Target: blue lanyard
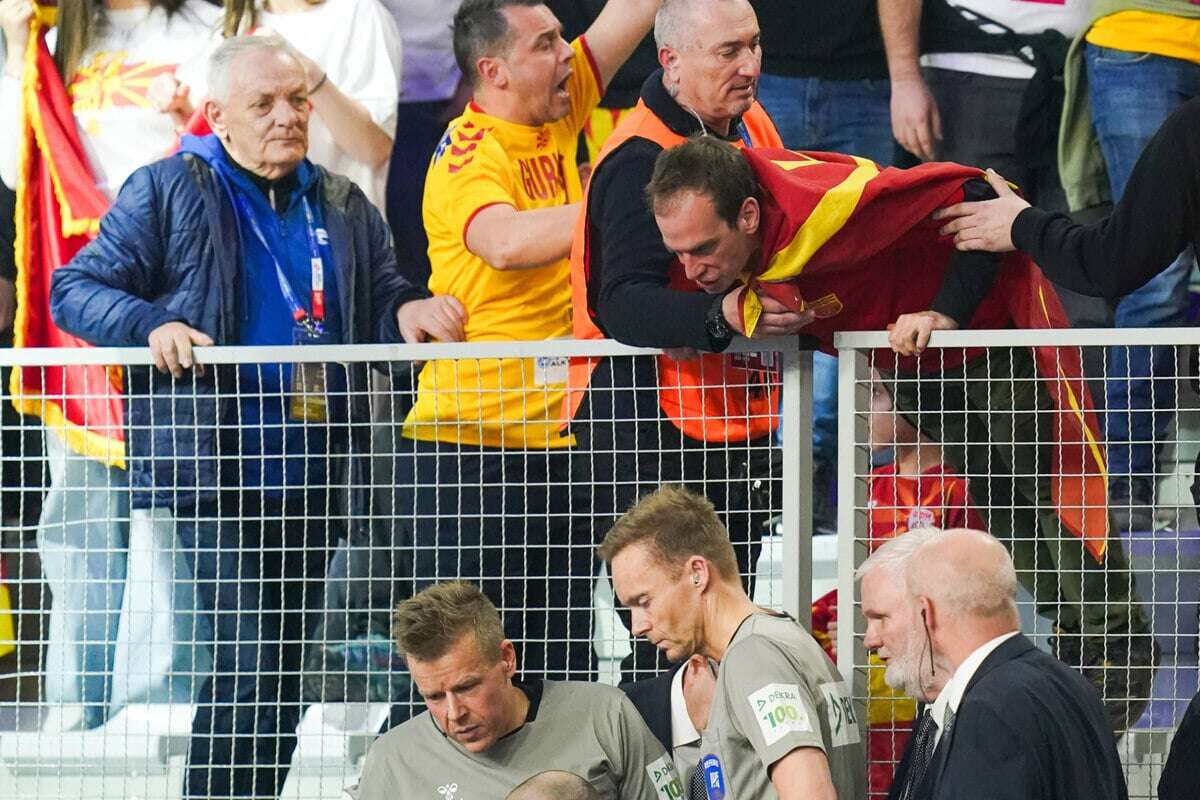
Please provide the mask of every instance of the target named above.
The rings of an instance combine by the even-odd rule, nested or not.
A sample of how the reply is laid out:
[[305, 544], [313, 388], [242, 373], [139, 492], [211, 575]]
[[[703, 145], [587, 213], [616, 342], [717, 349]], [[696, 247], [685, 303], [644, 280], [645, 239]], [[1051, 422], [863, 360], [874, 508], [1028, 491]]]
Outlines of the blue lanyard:
[[311, 315], [304, 307], [291, 284], [282, 266], [270, 248], [253, 212], [246, 200], [240, 193], [236, 193], [237, 200], [244, 216], [256, 238], [273, 262], [279, 286], [295, 321], [313, 331], [320, 332], [325, 316], [324, 293], [324, 273], [323, 262], [315, 229], [314, 217], [307, 198], [302, 198], [302, 204], [305, 216], [307, 238], [310, 251], [311, 286]]

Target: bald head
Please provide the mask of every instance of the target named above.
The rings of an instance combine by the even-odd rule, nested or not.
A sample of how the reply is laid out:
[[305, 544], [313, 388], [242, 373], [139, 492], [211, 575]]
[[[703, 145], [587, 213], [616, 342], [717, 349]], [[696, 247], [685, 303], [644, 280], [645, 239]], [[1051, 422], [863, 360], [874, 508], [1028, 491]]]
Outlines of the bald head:
[[654, 30], [655, 43], [659, 49], [666, 47], [676, 50], [686, 49], [699, 43], [698, 32], [712, 25], [715, 10], [738, 11], [753, 13], [749, 0], [663, 0], [660, 8], [656, 15]]
[[525, 781], [510, 792], [504, 800], [602, 800], [601, 794], [584, 779], [574, 774], [563, 771], [552, 770], [537, 774]]
[[1012, 560], [1003, 544], [989, 534], [973, 530], [959, 529], [947, 531], [924, 542], [907, 560], [906, 573], [908, 593], [914, 597], [927, 597], [939, 608], [941, 614], [991, 623], [1014, 630], [1020, 625], [1016, 605], [1017, 580]]

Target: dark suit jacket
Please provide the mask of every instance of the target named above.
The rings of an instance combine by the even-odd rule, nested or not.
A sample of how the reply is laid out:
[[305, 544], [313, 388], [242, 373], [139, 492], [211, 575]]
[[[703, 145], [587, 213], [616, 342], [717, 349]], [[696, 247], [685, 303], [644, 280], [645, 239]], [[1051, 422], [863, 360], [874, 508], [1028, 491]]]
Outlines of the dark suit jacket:
[[681, 667], [677, 667], [652, 678], [620, 684], [620, 689], [626, 693], [650, 730], [660, 742], [668, 754], [672, 753], [671, 685], [674, 674]]
[[[1101, 701], [1094, 688], [1078, 673], [1037, 648], [1024, 635], [1017, 635], [993, 651], [974, 674], [965, 692], [953, 726], [941, 736], [930, 768], [911, 800], [1127, 800], [1127, 790], [1115, 744]], [[898, 768], [888, 800], [899, 798], [908, 772], [912, 741]]]
[[1193, 698], [1176, 732], [1167, 761], [1158, 786], [1158, 800], [1195, 800], [1200, 782], [1200, 693]]

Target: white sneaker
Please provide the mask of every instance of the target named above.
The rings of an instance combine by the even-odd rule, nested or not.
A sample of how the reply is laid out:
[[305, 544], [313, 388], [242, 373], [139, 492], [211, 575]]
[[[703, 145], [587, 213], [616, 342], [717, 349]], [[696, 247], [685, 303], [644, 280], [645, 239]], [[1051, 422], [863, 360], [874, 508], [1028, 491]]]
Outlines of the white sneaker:
[[64, 733], [82, 730], [84, 726], [84, 707], [79, 704], [59, 704], [49, 706], [42, 721], [40, 730], [44, 733]]

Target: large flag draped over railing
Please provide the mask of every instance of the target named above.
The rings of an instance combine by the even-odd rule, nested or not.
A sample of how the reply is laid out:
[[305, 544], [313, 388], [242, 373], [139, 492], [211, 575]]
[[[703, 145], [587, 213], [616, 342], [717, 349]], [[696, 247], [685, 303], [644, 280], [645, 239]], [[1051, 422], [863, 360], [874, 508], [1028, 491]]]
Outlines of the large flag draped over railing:
[[[39, 6], [33, 20], [22, 80], [23, 129], [20, 144], [16, 220], [17, 310], [14, 328], [15, 347], [86, 347], [90, 345], [58, 329], [49, 318], [50, 276], [95, 236], [109, 201], [97, 187], [78, 133], [69, 98], [45, 41], [45, 30], [52, 22], [54, 9]], [[72, 450], [115, 467], [124, 467], [123, 403], [119, 387], [105, 367], [95, 365], [14, 369], [11, 389], [17, 410], [40, 416], [48, 427], [61, 435]]]
[[[962, 199], [964, 181], [983, 176], [979, 170], [948, 163], [930, 163], [906, 170], [884, 169], [865, 159], [830, 153], [806, 153], [760, 148], [745, 152], [764, 192], [763, 237], [762, 260], [747, 278], [751, 286], [795, 309], [811, 307], [817, 318], [806, 330], [827, 343], [836, 330], [878, 330], [895, 320], [898, 312], [929, 308], [955, 251], [952, 238], [940, 236], [930, 215], [936, 209]], [[1077, 348], [1034, 347], [1034, 354], [1039, 373], [1055, 409], [1052, 494], [1062, 523], [1100, 561], [1108, 540], [1107, 471], [1099, 427]], [[1054, 288], [1028, 256], [1020, 252], [1007, 255], [992, 287], [972, 318], [972, 327], [1042, 329], [1071, 327]], [[751, 334], [762, 310], [756, 292], [746, 291], [742, 299], [743, 324]], [[942, 353], [910, 368], [956, 366], [955, 357], [980, 355], [966, 350], [962, 354]]]

